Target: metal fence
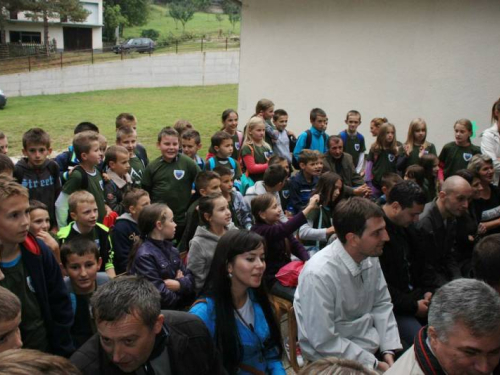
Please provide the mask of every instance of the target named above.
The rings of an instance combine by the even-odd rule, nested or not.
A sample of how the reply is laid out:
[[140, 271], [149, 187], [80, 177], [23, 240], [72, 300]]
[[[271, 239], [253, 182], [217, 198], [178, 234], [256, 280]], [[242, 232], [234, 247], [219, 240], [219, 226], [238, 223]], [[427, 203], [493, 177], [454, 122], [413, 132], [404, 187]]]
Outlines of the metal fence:
[[68, 52], [58, 52], [52, 51], [47, 55], [44, 45], [38, 45], [43, 47], [43, 53], [39, 53], [21, 57], [11, 57], [0, 60], [0, 75], [28, 72], [39, 70], [57, 68], [63, 68], [68, 66], [79, 65], [92, 64], [104, 62], [137, 58], [146, 55], [152, 56], [156, 54], [194, 52], [234, 50], [240, 48], [240, 43], [239, 38], [207, 39], [202, 38], [199, 40], [195, 40], [183, 42], [176, 41], [168, 44], [157, 44], [155, 48], [154, 52], [148, 52], [126, 51], [114, 52], [112, 47], [106, 47], [101, 50], [95, 50], [91, 49]]

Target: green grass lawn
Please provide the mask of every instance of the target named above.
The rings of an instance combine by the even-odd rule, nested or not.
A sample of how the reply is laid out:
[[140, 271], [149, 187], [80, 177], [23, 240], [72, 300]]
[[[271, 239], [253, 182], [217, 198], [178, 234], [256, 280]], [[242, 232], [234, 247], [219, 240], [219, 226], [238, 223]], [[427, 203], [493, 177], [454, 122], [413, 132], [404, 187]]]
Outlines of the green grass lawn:
[[[150, 19], [145, 26], [124, 28], [124, 38], [141, 37], [141, 31], [145, 29], [154, 29], [160, 32], [160, 41], [171, 33], [175, 36], [180, 36], [183, 31], [182, 26], [179, 22], [177, 29], [174, 19], [168, 13], [168, 7], [156, 5], [151, 5]], [[219, 30], [222, 30], [224, 39], [229, 34], [240, 35], [240, 21], [235, 26], [234, 31], [231, 24], [228, 20], [227, 15], [223, 15], [224, 20], [220, 23], [216, 20], [216, 15], [212, 14], [196, 12], [191, 22], [190, 20], [186, 25], [185, 31], [191, 33], [198, 35], [210, 35], [214, 36], [219, 34]]]
[[172, 126], [176, 120], [183, 118], [189, 120], [201, 134], [203, 146], [201, 154], [205, 155], [209, 145], [211, 135], [221, 127], [221, 113], [227, 108], [237, 108], [237, 85], [220, 85], [213, 86], [110, 90], [83, 93], [9, 98], [6, 108], [0, 112], [0, 128], [9, 138], [9, 156], [17, 156], [21, 154], [22, 145], [21, 141], [23, 132], [32, 127], [41, 127], [51, 135], [53, 151], [65, 150], [71, 142], [74, 128], [79, 122], [88, 121], [95, 123], [108, 140], [108, 145], [114, 144], [115, 118], [121, 112], [132, 112], [138, 119], [138, 139], [146, 148], [151, 157], [159, 156], [156, 146], [156, 138], [160, 129], [165, 126]]

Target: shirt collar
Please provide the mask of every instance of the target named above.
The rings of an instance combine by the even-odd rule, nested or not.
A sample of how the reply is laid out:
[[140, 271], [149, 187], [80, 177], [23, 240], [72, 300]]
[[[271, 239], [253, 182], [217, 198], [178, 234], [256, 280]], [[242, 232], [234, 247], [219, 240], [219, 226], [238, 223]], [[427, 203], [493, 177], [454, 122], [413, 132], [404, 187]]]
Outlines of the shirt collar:
[[342, 261], [353, 277], [357, 277], [364, 271], [374, 266], [369, 257], [360, 262], [362, 263], [356, 263], [353, 259], [348, 253], [340, 241], [339, 242], [340, 247], [341, 245], [341, 249], [339, 253], [339, 256]]

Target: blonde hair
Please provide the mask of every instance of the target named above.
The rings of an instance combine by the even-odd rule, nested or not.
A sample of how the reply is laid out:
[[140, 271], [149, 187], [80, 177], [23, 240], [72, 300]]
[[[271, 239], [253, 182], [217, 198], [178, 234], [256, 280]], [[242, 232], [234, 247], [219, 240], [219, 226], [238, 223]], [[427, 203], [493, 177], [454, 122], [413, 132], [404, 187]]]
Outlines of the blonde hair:
[[84, 190], [80, 190], [71, 194], [68, 201], [69, 211], [75, 213], [76, 213], [77, 208], [78, 204], [83, 203], [94, 203], [96, 202], [95, 197], [89, 192]]
[[[250, 132], [254, 130], [256, 126], [261, 125], [265, 126], [265, 122], [261, 117], [253, 116], [247, 123], [245, 127], [243, 144], [241, 148], [242, 148], [247, 145], [251, 145], [254, 143], [252, 138]], [[264, 146], [268, 148], [270, 150], [271, 148], [269, 144], [264, 141]]]
[[0, 354], [0, 375], [42, 375], [46, 374], [55, 375], [81, 375], [81, 372], [67, 359], [59, 356], [43, 353], [37, 350], [27, 349], [11, 349]]
[[[396, 129], [393, 124], [388, 123], [383, 125], [379, 128], [379, 132], [375, 142], [371, 147], [371, 151], [377, 154], [386, 149], [393, 153], [395, 155], [397, 155], [397, 150]], [[394, 137], [392, 142], [386, 147], [386, 135], [390, 128], [392, 128], [394, 132]]]
[[347, 359], [342, 359], [334, 357], [328, 357], [326, 358], [320, 359], [308, 365], [300, 371], [298, 375], [376, 375], [378, 373], [366, 368], [362, 365], [354, 361]]
[[421, 145], [425, 148], [424, 149], [428, 147], [430, 145], [428, 141], [426, 140], [427, 132], [427, 125], [424, 119], [420, 118], [415, 118], [410, 122], [407, 139], [405, 143], [408, 147], [409, 153], [411, 153], [413, 149], [414, 145], [414, 134], [416, 130], [417, 126], [423, 126], [426, 132], [423, 144]]
[[12, 177], [4, 175], [0, 175], [0, 200], [4, 200], [9, 198], [13, 196], [19, 196], [17, 195], [23, 196], [29, 199], [29, 194], [27, 189], [18, 183]]

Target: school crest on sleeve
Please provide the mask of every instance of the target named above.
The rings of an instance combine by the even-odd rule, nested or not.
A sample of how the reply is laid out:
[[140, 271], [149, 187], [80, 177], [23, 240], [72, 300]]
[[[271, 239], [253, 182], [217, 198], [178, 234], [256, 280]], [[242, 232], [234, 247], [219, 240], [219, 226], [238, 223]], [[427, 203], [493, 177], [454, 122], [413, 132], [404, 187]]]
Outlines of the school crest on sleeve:
[[236, 150], [240, 150], [240, 143], [239, 142], [235, 142], [234, 147], [235, 145]]
[[465, 153], [464, 152], [463, 157], [466, 162], [469, 162], [471, 159], [473, 155], [470, 153]]
[[174, 177], [178, 180], [181, 180], [184, 176], [185, 175], [185, 171], [183, 170], [174, 170], [173, 175], [174, 173]]
[[265, 158], [268, 159], [273, 155], [273, 152], [271, 151], [265, 151], [264, 154]]
[[388, 158], [391, 163], [394, 162], [395, 159], [395, 155], [391, 154], [388, 154]]
[[360, 144], [355, 144], [354, 147], [357, 152], [361, 151], [360, 150]]
[[286, 199], [288, 199], [290, 195], [290, 194], [289, 190], [282, 190], [282, 196]]

